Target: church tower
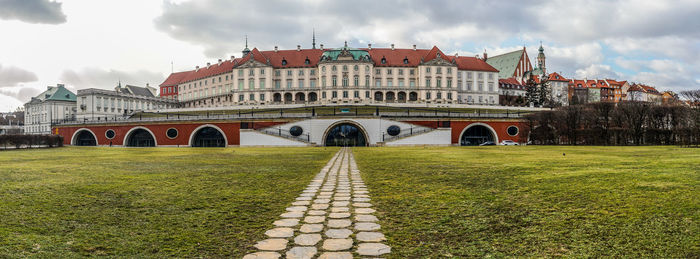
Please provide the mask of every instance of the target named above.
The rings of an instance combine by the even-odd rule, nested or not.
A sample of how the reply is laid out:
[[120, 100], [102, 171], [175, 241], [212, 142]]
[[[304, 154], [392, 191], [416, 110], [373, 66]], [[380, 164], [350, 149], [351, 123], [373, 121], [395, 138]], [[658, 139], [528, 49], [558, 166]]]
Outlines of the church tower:
[[243, 51], [242, 50], [243, 57], [244, 57], [250, 53], [251, 51], [248, 47], [248, 43], [247, 34], [245, 37], [245, 47]]
[[546, 60], [544, 52], [544, 49], [541, 42], [541, 44], [539, 48], [539, 53], [537, 57], [537, 59], [538, 67], [541, 69], [542, 73], [546, 74], [546, 63], [545, 65]]

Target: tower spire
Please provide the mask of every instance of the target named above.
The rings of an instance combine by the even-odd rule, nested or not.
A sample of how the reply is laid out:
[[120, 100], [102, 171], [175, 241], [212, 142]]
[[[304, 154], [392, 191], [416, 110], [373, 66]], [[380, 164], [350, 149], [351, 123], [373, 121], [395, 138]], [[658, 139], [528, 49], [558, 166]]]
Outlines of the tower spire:
[[244, 58], [248, 53], [250, 53], [251, 52], [249, 48], [248, 47], [248, 42], [247, 33], [245, 36], [245, 47], [243, 51], [242, 52]]
[[315, 33], [315, 28], [313, 28], [312, 31], [312, 48], [315, 49], [316, 49]]

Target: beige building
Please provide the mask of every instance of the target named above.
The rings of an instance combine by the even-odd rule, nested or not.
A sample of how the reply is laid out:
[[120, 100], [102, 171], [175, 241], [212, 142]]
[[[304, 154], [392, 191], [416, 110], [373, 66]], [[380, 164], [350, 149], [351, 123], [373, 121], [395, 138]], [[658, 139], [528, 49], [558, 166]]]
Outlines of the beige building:
[[156, 96], [156, 89], [147, 85], [146, 87], [140, 87], [129, 85], [122, 87], [120, 83], [113, 91], [93, 88], [78, 90], [77, 99], [77, 120], [88, 119], [92, 120], [103, 119], [115, 119], [128, 116], [137, 111], [155, 111], [165, 109], [178, 108], [177, 100], [163, 98]]
[[74, 120], [76, 115], [76, 94], [65, 88], [63, 84], [57, 84], [57, 86], [48, 86], [47, 90], [32, 98], [28, 103], [24, 104], [24, 132], [27, 134], [51, 134], [51, 128], [57, 121], [70, 120]]
[[342, 48], [330, 49], [306, 49], [280, 50], [276, 47], [271, 51], [245, 50], [243, 57], [222, 61], [189, 71], [172, 73], [161, 86], [161, 92], [177, 92], [177, 98], [183, 108], [224, 107], [243, 105], [299, 104], [372, 103], [451, 103], [498, 105], [498, 71], [479, 58], [471, 57], [448, 56], [436, 47], [429, 49], [410, 49], [386, 48], [351, 48], [346, 45]]

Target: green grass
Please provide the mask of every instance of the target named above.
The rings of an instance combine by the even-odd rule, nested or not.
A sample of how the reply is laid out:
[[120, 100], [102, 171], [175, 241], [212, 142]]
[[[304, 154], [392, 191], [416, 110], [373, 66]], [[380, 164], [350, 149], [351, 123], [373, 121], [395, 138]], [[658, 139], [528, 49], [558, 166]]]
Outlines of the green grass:
[[674, 147], [555, 147], [530, 146], [526, 147], [473, 147], [355, 148], [356, 160], [371, 194], [384, 232], [392, 249], [391, 258], [422, 257], [550, 257], [561, 256], [584, 257], [700, 257], [700, 150]]
[[[354, 148], [356, 158], [392, 251], [391, 258], [490, 257], [700, 257], [700, 150], [672, 147], [499, 147], [462, 147]], [[69, 147], [65, 148], [0, 152], [0, 257], [27, 257], [58, 258], [103, 255], [117, 257], [236, 257], [255, 250], [252, 245], [265, 238], [264, 233], [338, 149], [333, 148], [113, 148]]]
[[29, 257], [56, 258], [102, 255], [125, 257], [238, 257], [255, 249], [251, 246], [258, 240], [264, 239], [263, 234], [333, 155], [338, 148], [229, 148], [223, 149], [191, 148], [109, 148], [69, 147], [67, 148], [0, 152], [0, 257]]

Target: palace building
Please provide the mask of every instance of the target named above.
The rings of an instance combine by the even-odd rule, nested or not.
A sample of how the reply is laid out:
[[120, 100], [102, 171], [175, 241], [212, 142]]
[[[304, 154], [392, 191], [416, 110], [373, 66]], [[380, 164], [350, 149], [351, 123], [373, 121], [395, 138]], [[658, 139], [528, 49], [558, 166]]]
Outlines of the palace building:
[[[172, 73], [160, 86], [160, 97], [152, 96], [143, 88], [129, 86], [124, 89], [118, 87], [115, 92], [92, 89], [78, 91], [79, 120], [62, 122], [53, 127], [53, 133], [63, 135], [67, 145], [86, 145], [135, 147], [152, 146], [218, 147], [235, 146], [383, 146], [406, 145], [473, 145], [496, 144], [506, 140], [522, 143], [527, 142], [527, 125], [521, 116], [541, 108], [532, 107], [505, 107], [499, 105], [499, 70], [488, 63], [486, 58], [448, 55], [435, 46], [429, 49], [409, 48], [374, 48], [371, 44], [364, 48], [352, 48], [345, 43], [341, 48], [300, 48], [283, 50], [276, 47], [272, 50], [244, 49], [242, 55], [190, 70]], [[520, 73], [517, 67], [509, 73]]]

